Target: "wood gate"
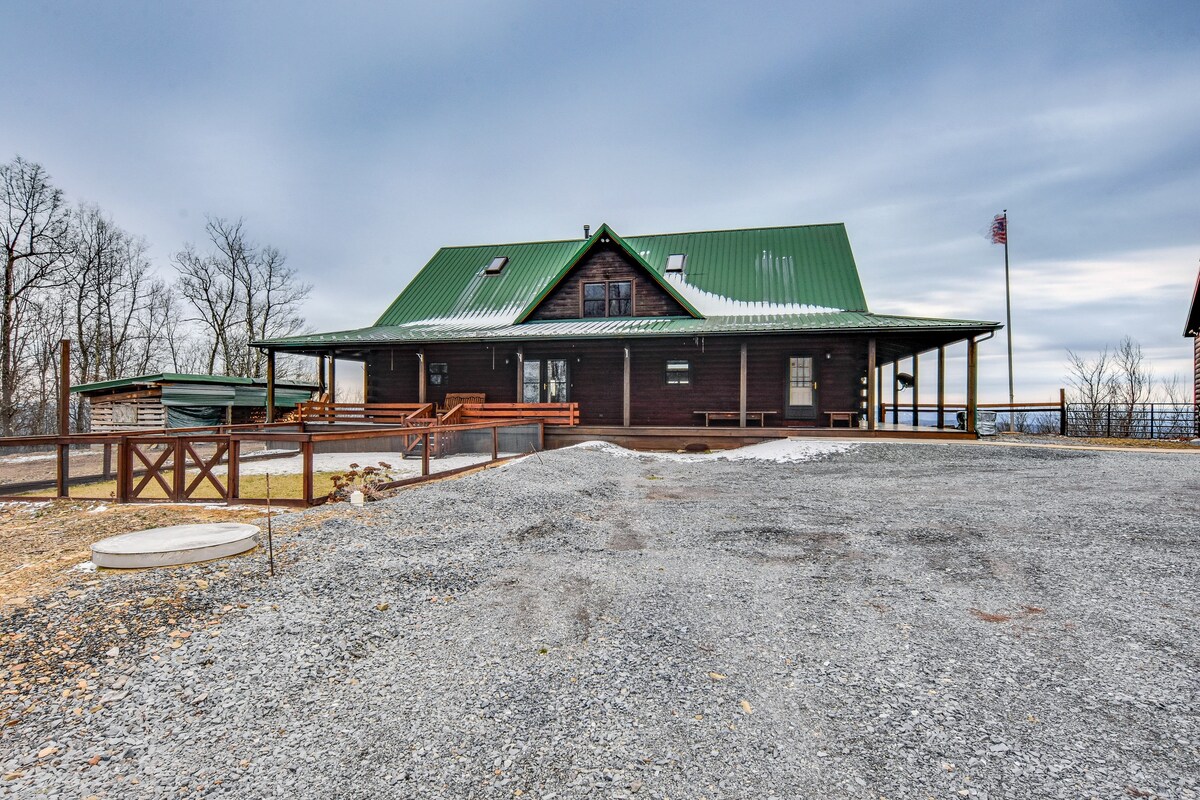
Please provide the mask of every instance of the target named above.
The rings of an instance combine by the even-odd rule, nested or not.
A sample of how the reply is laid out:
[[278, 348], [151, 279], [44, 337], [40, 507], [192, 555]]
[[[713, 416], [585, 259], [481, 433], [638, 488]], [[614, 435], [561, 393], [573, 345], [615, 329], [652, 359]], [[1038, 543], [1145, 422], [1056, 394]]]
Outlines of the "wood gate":
[[[229, 500], [229, 487], [214, 472], [230, 449], [229, 437], [225, 435], [159, 435], [139, 437], [123, 437], [119, 451], [118, 482], [118, 500], [126, 502], [140, 500], [161, 500], [165, 498], [145, 495], [151, 484], [160, 488], [167, 499], [174, 502]], [[217, 497], [195, 497], [196, 492], [207, 483], [217, 491]], [[206, 457], [198, 452], [197, 445], [214, 444], [213, 453]], [[189, 478], [188, 471], [194, 468], [196, 473]], [[134, 474], [139, 470], [143, 470], [141, 475]]]

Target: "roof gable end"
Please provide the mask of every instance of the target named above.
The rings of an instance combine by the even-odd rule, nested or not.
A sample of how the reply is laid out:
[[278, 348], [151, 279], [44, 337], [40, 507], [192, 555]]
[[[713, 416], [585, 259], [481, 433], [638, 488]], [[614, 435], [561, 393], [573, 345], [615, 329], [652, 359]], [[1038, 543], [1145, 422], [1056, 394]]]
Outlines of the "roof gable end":
[[597, 245], [614, 243], [641, 269], [654, 284], [673, 299], [694, 319], [703, 318], [693, 305], [674, 287], [649, 265], [641, 255], [620, 237], [605, 222], [597, 230], [558, 271], [531, 302], [518, 315], [514, 324], [524, 323], [542, 303], [583, 260]]

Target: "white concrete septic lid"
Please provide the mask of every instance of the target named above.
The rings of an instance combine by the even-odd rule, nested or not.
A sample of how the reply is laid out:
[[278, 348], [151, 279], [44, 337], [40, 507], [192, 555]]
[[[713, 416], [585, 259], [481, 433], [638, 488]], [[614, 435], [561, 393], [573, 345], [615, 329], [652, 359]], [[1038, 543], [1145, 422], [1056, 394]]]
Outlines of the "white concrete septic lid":
[[255, 547], [259, 530], [257, 526], [240, 523], [204, 523], [172, 526], [145, 530], [104, 539], [92, 545], [92, 561], [98, 566], [110, 568], [143, 568], [189, 564], [242, 553]]

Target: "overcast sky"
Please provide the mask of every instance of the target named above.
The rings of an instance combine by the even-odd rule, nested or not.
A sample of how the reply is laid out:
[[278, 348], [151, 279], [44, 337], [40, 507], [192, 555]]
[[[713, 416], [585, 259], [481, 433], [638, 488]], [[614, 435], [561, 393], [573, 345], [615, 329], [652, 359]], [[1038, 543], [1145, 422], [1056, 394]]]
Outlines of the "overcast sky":
[[[1009, 209], [1017, 399], [1056, 398], [1068, 349], [1089, 353], [1131, 334], [1162, 373], [1190, 372], [1190, 343], [1181, 334], [1200, 258], [1200, 14], [1194, 2], [653, 3], [469, 2], [416, 3], [4, 2], [4, 110], [0, 115], [0, 160], [17, 155], [42, 163], [71, 199], [97, 202], [127, 229], [146, 236], [163, 271], [182, 242], [202, 240], [205, 214], [244, 218], [255, 239], [279, 247], [315, 288], [305, 311], [314, 331], [368, 326], [439, 246], [570, 237], [606, 221], [620, 234], [832, 222], [846, 223], [872, 311], [1004, 321], [1003, 248], [985, 238], [993, 214]], [[1003, 334], [982, 346], [984, 400], [1007, 396]]]

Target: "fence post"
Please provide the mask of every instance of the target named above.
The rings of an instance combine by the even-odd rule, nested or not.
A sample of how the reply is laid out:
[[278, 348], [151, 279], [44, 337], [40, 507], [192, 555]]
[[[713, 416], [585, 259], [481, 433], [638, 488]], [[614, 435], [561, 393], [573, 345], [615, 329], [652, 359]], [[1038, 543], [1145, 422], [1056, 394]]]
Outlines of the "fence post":
[[494, 425], [491, 429], [492, 437], [491, 435], [492, 443], [492, 460], [494, 461], [498, 459], [498, 427]]
[[313, 505], [314, 484], [313, 467], [313, 441], [310, 439], [302, 443], [303, 479], [303, 499], [306, 507]]
[[1149, 439], [1156, 439], [1155, 430], [1155, 423], [1154, 402], [1150, 403], [1149, 428]]
[[1060, 388], [1060, 401], [1059, 420], [1060, 436], [1067, 436], [1068, 422], [1067, 407], [1064, 388]]
[[430, 442], [428, 430], [421, 435], [422, 445], [422, 476], [428, 476], [429, 472], [429, 450]]
[[228, 447], [227, 462], [227, 504], [232, 504], [236, 500], [240, 499], [240, 441], [230, 435]]
[[130, 449], [130, 445], [127, 437], [120, 437], [117, 444], [117, 462], [116, 495], [117, 502], [126, 504], [129, 500], [131, 474], [132, 470]]
[[171, 500], [175, 502], [183, 502], [184, 497], [186, 472], [186, 464], [182, 437], [176, 435], [173, 445], [173, 459], [174, 463], [172, 473], [172, 495]]

